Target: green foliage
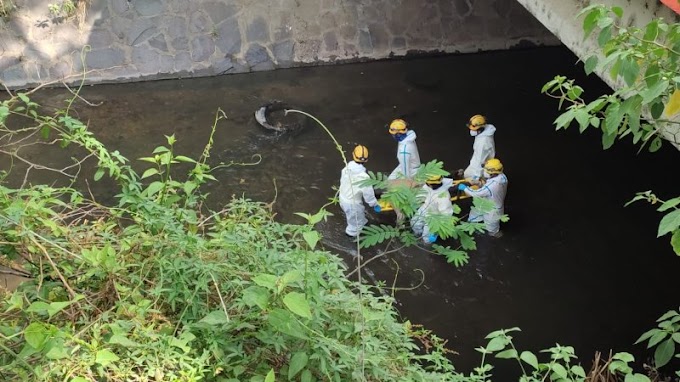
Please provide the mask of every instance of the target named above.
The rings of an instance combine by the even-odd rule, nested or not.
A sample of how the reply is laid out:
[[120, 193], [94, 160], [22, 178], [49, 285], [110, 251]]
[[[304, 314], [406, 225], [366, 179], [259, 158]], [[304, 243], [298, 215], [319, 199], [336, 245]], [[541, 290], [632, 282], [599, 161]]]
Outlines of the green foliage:
[[[5, 125], [7, 118], [24, 119], [35, 124], [23, 132], [44, 131], [63, 146], [80, 146], [96, 163], [95, 180], [108, 176], [120, 187], [116, 205], [106, 206], [90, 201], [74, 189], [43, 186], [12, 188], [0, 183], [0, 233], [4, 257], [19, 260], [32, 278], [0, 300], [0, 379], [16, 381], [232, 381], [317, 380], [446, 381], [461, 380], [445, 356], [444, 341], [428, 332], [414, 331], [410, 324], [400, 323], [391, 297], [376, 293], [369, 286], [353, 283], [344, 276], [345, 267], [340, 258], [315, 249], [321, 235], [312, 228], [329, 213], [301, 214], [307, 225], [291, 225], [275, 222], [268, 205], [237, 198], [217, 212], [206, 208], [200, 186], [214, 178], [207, 163], [213, 135], [200, 158], [192, 159], [175, 153], [175, 136], [166, 137], [167, 143], [140, 160], [151, 165], [140, 176], [119, 153], [107, 150], [67, 108], [50, 116], [38, 114], [39, 107], [24, 94], [1, 103], [2, 128], [6, 134], [20, 134]], [[428, 351], [422, 352], [414, 341], [428, 343]]]
[[636, 344], [647, 340], [647, 349], [655, 348], [654, 357], [655, 366], [659, 368], [666, 365], [676, 353], [676, 343], [680, 343], [680, 314], [675, 310], [670, 310], [658, 319], [658, 327], [650, 330], [641, 335], [636, 342]]
[[[592, 55], [585, 60], [585, 73], [606, 71], [619, 86], [612, 94], [603, 95], [590, 102], [581, 97], [584, 90], [573, 81], [559, 75], [544, 85], [541, 92], [559, 100], [560, 109], [567, 103], [566, 110], [553, 121], [557, 130], [567, 128], [576, 122], [581, 133], [590, 127], [602, 130], [602, 147], [607, 150], [618, 140], [630, 135], [634, 144], [653, 152], [658, 151], [664, 140], [669, 140], [680, 147], [680, 143], [673, 131], [678, 131], [680, 106], [680, 23], [669, 24], [660, 19], [651, 20], [643, 29], [621, 24], [623, 12], [621, 8], [594, 4], [583, 9], [578, 15], [583, 17], [584, 39], [599, 29], [597, 38], [602, 56]], [[667, 201], [658, 211], [668, 211], [659, 224], [658, 237], [671, 233], [671, 245], [676, 254], [680, 255], [680, 212], [676, 207], [680, 202], [680, 196]], [[646, 199], [654, 203], [656, 196], [646, 197], [641, 194], [633, 200]]]
[[[402, 214], [405, 221], [413, 219], [423, 203], [424, 191], [422, 187], [427, 179], [434, 175], [446, 176], [450, 174], [443, 169], [443, 163], [436, 160], [420, 165], [413, 182], [399, 182], [393, 183], [383, 174], [369, 172], [369, 179], [359, 183], [363, 186], [371, 186], [377, 189], [385, 190], [381, 196], [381, 200], [387, 202]], [[460, 207], [454, 205], [454, 216], [430, 215], [424, 218], [431, 232], [443, 240], [452, 239], [458, 242], [457, 248], [453, 249], [449, 246], [435, 245], [431, 247], [431, 252], [445, 257], [448, 262], [458, 267], [468, 263], [469, 257], [466, 251], [475, 249], [476, 245], [472, 233], [484, 231], [484, 225], [480, 223], [469, 223], [457, 216], [461, 211]], [[419, 244], [419, 239], [411, 232], [411, 227], [399, 222], [396, 227], [384, 225], [368, 225], [362, 232], [360, 246], [366, 248], [387, 242], [388, 248], [395, 241], [404, 246], [411, 246]], [[474, 206], [484, 212], [494, 208], [493, 202], [479, 198], [474, 198]]]
[[16, 6], [13, 1], [14, 0], [0, 0], [0, 18], [9, 18], [16, 8]]
[[601, 96], [588, 103], [581, 96], [585, 90], [563, 76], [557, 76], [543, 87], [542, 92], [559, 99], [561, 108], [565, 102], [569, 105], [566, 111], [555, 120], [556, 129], [567, 128], [575, 120], [582, 131], [589, 127], [602, 128], [604, 149], [610, 147], [616, 140], [630, 135], [634, 143], [648, 146], [649, 151], [657, 151], [665, 137], [662, 133], [670, 126], [674, 127], [679, 124], [673, 118], [680, 109], [680, 96], [676, 91], [680, 82], [679, 58], [680, 54], [680, 24], [669, 24], [661, 20], [653, 20], [643, 28], [630, 27], [621, 25], [622, 9], [618, 7], [609, 8], [602, 5], [592, 5], [582, 10], [584, 39], [599, 28], [598, 41], [602, 56], [592, 55], [585, 60], [586, 73], [607, 70], [610, 77], [620, 85], [614, 93]]
[[640, 192], [630, 201], [625, 206], [640, 200], [644, 200], [654, 205], [655, 204], [662, 203], [657, 209], [657, 211], [665, 213], [659, 224], [657, 238], [671, 233], [671, 245], [675, 253], [680, 256], [680, 197], [673, 198], [666, 201], [660, 199], [650, 191], [643, 192]]
[[51, 15], [58, 18], [62, 17], [65, 18], [69, 18], [75, 15], [78, 9], [79, 3], [84, 0], [62, 0], [55, 3], [48, 3], [48, 9]]

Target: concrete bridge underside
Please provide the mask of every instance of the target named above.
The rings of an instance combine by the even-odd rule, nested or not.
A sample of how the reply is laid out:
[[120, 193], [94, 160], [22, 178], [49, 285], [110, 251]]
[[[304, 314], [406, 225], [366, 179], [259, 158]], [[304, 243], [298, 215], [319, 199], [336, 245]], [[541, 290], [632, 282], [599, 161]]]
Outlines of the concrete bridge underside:
[[[664, 5], [658, 0], [598, 0], [594, 1], [582, 0], [516, 0], [523, 6], [566, 46], [582, 60], [584, 61], [590, 56], [599, 52], [597, 41], [597, 33], [593, 33], [589, 38], [585, 39], [582, 24], [584, 19], [575, 17], [583, 8], [591, 4], [602, 4], [621, 7], [624, 11], [623, 22], [626, 25], [642, 27], [654, 19], [662, 18], [670, 22], [678, 20], [678, 16], [669, 8]], [[679, 149], [678, 137], [680, 137], [680, 128], [676, 125], [665, 126], [664, 136]], [[612, 79], [604, 68], [595, 73], [613, 89], [620, 89], [622, 84]], [[680, 116], [676, 116], [674, 120], [680, 120]]]

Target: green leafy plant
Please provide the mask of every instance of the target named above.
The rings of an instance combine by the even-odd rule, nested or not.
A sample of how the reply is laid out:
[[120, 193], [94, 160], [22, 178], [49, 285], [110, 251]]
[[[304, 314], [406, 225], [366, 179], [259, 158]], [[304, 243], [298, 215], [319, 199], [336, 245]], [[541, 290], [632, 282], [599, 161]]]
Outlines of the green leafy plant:
[[[679, 23], [667, 23], [660, 19], [653, 20], [642, 28], [622, 25], [623, 8], [594, 4], [583, 9], [579, 14], [583, 19], [583, 28], [586, 38], [599, 29], [597, 40], [602, 55], [594, 54], [585, 60], [585, 70], [588, 75], [594, 71], [607, 73], [618, 86], [612, 94], [606, 94], [587, 102], [582, 96], [585, 89], [560, 74], [543, 86], [542, 92], [559, 100], [559, 107], [567, 109], [553, 121], [557, 129], [565, 129], [577, 123], [581, 132], [589, 128], [599, 128], [602, 132], [602, 144], [604, 149], [608, 149], [618, 140], [630, 135], [634, 144], [653, 152], [659, 150], [665, 140], [680, 148], [680, 28]], [[680, 255], [680, 212], [676, 207], [680, 202], [680, 196], [669, 200], [658, 209], [666, 213], [659, 226], [659, 237], [670, 233], [672, 246], [676, 254]], [[650, 194], [642, 193], [632, 200], [644, 199], [654, 203], [658, 199]]]
[[[138, 162], [147, 165], [140, 176], [127, 159], [101, 144], [82, 122], [70, 115], [72, 100], [65, 109], [46, 115], [27, 93], [18, 93], [0, 105], [0, 126], [4, 139], [33, 136], [83, 151], [85, 156], [64, 169], [44, 167], [74, 183], [84, 162], [96, 168], [93, 177], [98, 182], [107, 177], [120, 187], [114, 205], [101, 205], [71, 187], [34, 186], [13, 188], [0, 183], [0, 238], [3, 262], [12, 263], [30, 278], [0, 300], [0, 379], [23, 381], [181, 381], [368, 380], [456, 381], [457, 375], [445, 355], [444, 341], [426, 331], [412, 331], [411, 325], [399, 322], [392, 298], [375, 292], [374, 288], [347, 280], [344, 265], [340, 259], [316, 248], [320, 237], [314, 225], [329, 216], [325, 209], [313, 214], [299, 214], [307, 220], [306, 226], [276, 223], [268, 205], [238, 198], [216, 212], [207, 208], [200, 186], [213, 179], [213, 169], [238, 163], [210, 165], [211, 138], [224, 114], [218, 109], [209, 142], [198, 160], [176, 153], [174, 135]], [[1, 153], [32, 168], [20, 148], [10, 143], [1, 146]], [[426, 341], [430, 351], [421, 352], [416, 341]], [[21, 170], [13, 165], [9, 173]]]
[[8, 18], [16, 8], [16, 6], [13, 1], [14, 0], [0, 0], [0, 18]]
[[[404, 218], [396, 226], [378, 225], [370, 225], [364, 228], [361, 237], [361, 248], [366, 248], [380, 244], [384, 244], [386, 248], [384, 252], [366, 261], [366, 263], [407, 246], [419, 245], [420, 239], [413, 234], [410, 226], [403, 224], [414, 217], [422, 203], [423, 193], [422, 186], [427, 178], [436, 175], [450, 175], [443, 168], [443, 163], [436, 160], [420, 165], [414, 178], [414, 183], [420, 186], [413, 186], [401, 183], [393, 184], [382, 174], [369, 172], [370, 178], [360, 183], [384, 190], [381, 196], [381, 200], [385, 201], [396, 208]], [[484, 223], [469, 223], [460, 216], [461, 210], [459, 206], [454, 204], [454, 214], [450, 216], [431, 215], [425, 217], [425, 222], [433, 233], [444, 240], [450, 239], [456, 242], [455, 249], [448, 245], [436, 244], [430, 247], [420, 247], [427, 251], [445, 257], [449, 263], [459, 266], [467, 264], [469, 260], [468, 250], [475, 250], [476, 246], [473, 235], [484, 231]], [[483, 212], [488, 211], [493, 208], [493, 203], [487, 200], [475, 198], [472, 203], [477, 209]]]

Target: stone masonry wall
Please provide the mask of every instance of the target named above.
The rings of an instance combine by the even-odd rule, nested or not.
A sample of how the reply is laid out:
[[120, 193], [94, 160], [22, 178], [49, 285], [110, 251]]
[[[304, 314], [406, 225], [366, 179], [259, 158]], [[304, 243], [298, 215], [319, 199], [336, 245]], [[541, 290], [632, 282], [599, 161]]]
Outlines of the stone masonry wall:
[[[51, 81], [77, 82], [86, 69], [88, 83], [130, 81], [150, 79], [204, 76], [274, 69], [304, 65], [386, 58], [414, 53], [443, 52], [471, 52], [512, 48], [529, 44], [554, 45], [560, 42], [515, 0], [91, 0], [84, 10], [73, 15], [55, 14], [49, 10], [67, 0], [3, 0], [16, 6], [6, 18], [0, 19], [0, 82], [11, 88], [27, 87]], [[90, 48], [83, 57], [81, 52], [87, 44]]]

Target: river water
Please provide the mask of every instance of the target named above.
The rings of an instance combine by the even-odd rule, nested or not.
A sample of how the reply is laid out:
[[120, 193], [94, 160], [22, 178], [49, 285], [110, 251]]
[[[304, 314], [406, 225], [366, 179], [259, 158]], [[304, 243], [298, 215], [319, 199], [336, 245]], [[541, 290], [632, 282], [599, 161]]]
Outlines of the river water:
[[[679, 153], [667, 147], [655, 154], [639, 153], [626, 141], [605, 152], [601, 150], [599, 132], [555, 132], [551, 124], [558, 114], [556, 102], [539, 93], [543, 84], [559, 73], [579, 78], [592, 98], [608, 89], [596, 78], [584, 78], [574, 56], [563, 47], [295, 69], [212, 78], [84, 87], [82, 97], [101, 106], [90, 107], [79, 101], [75, 109], [102, 141], [132, 159], [146, 155], [155, 147], [166, 143], [163, 135], [175, 134], [179, 153], [197, 158], [206, 142], [218, 107], [229, 117], [219, 124], [211, 163], [249, 162], [255, 153], [263, 158], [257, 166], [233, 166], [215, 171], [219, 182], [208, 186], [215, 207], [236, 195], [275, 204], [278, 220], [303, 223], [293, 212], [314, 212], [332, 196], [343, 164], [325, 131], [310, 123], [300, 134], [276, 135], [257, 126], [252, 113], [263, 103], [279, 99], [315, 115], [328, 126], [346, 151], [358, 142], [370, 148], [369, 170], [388, 172], [396, 165], [396, 145], [383, 126], [396, 117], [406, 118], [417, 133], [421, 160], [441, 159], [449, 170], [466, 167], [473, 147], [465, 123], [472, 114], [483, 113], [496, 127], [497, 156], [503, 161], [510, 183], [505, 209], [511, 220], [502, 227], [505, 234], [501, 239], [478, 238], [478, 250], [470, 252], [470, 264], [458, 269], [441, 258], [413, 248], [393, 254], [390, 261], [374, 261], [366, 270], [370, 281], [383, 280], [402, 288], [417, 285], [424, 273], [424, 284], [413, 290], [397, 290], [398, 308], [404, 319], [423, 325], [449, 341], [449, 346], [459, 353], [452, 358], [459, 369], [467, 371], [478, 364], [479, 356], [474, 350], [491, 330], [519, 326], [523, 331], [515, 336], [519, 348], [537, 351], [557, 343], [574, 346], [586, 367], [595, 351], [623, 350], [644, 356], [643, 347], [632, 344], [663, 312], [677, 307], [675, 282], [680, 260], [672, 254], [668, 238], [656, 239], [656, 228], [661, 215], [643, 203], [622, 207], [638, 191], [653, 189], [664, 199], [678, 195], [677, 182], [672, 180]], [[335, 215], [319, 226], [325, 247], [353, 264], [354, 246], [343, 236], [344, 219], [337, 205], [330, 208]], [[39, 95], [42, 104], [60, 106], [67, 93], [48, 89]], [[88, 184], [98, 199], [108, 199], [117, 192], [106, 181]], [[38, 149], [27, 156], [56, 162], [62, 154]], [[499, 374], [513, 374], [509, 361], [496, 362]], [[372, 221], [390, 223], [394, 217], [372, 215]], [[93, 170], [86, 168], [82, 174], [91, 178]], [[376, 253], [374, 249], [363, 252], [367, 258]]]

